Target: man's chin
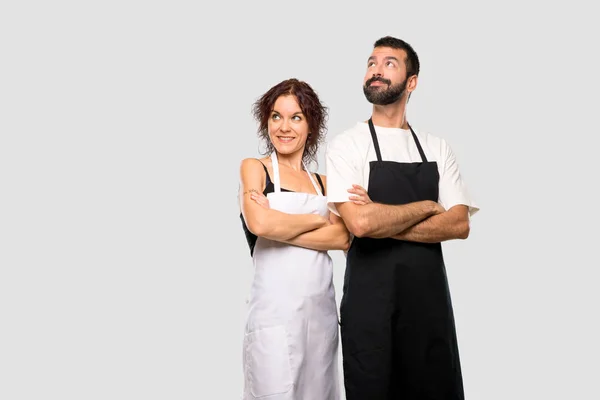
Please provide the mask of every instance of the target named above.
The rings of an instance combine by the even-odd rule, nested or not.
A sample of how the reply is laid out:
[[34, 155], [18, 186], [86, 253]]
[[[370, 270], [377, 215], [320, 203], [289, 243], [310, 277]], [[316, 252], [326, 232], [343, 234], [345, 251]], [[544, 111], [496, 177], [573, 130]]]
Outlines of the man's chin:
[[370, 103], [374, 105], [385, 105], [388, 103], [386, 103], [385, 99], [373, 98], [375, 97], [365, 95], [366, 100]]

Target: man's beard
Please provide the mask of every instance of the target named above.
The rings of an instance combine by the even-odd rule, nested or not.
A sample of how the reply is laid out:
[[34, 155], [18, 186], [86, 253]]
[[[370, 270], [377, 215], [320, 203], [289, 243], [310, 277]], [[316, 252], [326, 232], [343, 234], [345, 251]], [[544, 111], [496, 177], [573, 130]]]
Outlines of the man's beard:
[[[389, 105], [399, 100], [405, 92], [407, 80], [395, 85], [391, 85], [391, 81], [380, 77], [373, 77], [368, 80], [363, 87], [363, 91], [368, 101], [375, 105]], [[387, 89], [381, 86], [375, 86], [371, 87], [369, 86], [373, 81], [378, 81], [388, 85]]]

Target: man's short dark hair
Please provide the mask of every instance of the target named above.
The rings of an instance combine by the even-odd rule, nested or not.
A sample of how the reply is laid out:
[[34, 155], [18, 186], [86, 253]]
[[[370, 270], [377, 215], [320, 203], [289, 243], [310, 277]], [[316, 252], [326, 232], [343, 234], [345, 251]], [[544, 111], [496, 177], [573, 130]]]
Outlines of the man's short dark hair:
[[393, 37], [389, 36], [385, 36], [377, 40], [374, 44], [374, 48], [379, 47], [386, 47], [403, 50], [406, 52], [407, 56], [405, 60], [405, 63], [407, 71], [407, 78], [413, 75], [419, 75], [420, 65], [419, 59], [417, 54], [410, 44], [400, 39]]

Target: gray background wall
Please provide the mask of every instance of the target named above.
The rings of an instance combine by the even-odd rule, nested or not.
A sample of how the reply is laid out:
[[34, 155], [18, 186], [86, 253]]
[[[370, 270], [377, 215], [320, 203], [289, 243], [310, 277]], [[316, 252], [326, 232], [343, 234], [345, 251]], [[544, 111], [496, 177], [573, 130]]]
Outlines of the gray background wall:
[[[418, 87], [409, 104], [408, 118], [415, 127], [445, 138], [455, 150], [463, 176], [482, 210], [474, 217], [468, 241], [446, 243], [444, 249], [455, 310], [467, 399], [533, 399], [598, 398], [598, 273], [596, 187], [598, 61], [593, 37], [599, 37], [590, 8], [577, 1], [552, 5], [542, 2], [417, 2], [332, 3], [320, 2], [225, 2], [203, 5], [192, 1], [126, 2], [5, 2], [0, 11], [0, 399], [236, 399], [242, 394], [241, 350], [245, 301], [253, 271], [241, 228], [237, 200], [239, 161], [257, 155], [259, 147], [249, 106], [270, 86], [291, 76], [310, 82], [330, 108], [329, 139], [371, 113], [360, 88], [367, 58], [376, 39], [389, 33], [414, 45], [423, 63]], [[344, 267], [342, 254], [334, 251], [335, 283], [340, 298]], [[326, 173], [322, 152], [318, 172]]]

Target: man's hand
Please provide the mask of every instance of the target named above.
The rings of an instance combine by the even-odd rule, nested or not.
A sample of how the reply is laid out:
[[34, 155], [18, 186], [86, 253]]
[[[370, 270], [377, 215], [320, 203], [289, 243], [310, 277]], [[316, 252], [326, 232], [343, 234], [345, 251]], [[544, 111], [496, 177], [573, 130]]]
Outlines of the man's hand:
[[446, 209], [440, 204], [436, 202], [435, 201], [434, 209], [435, 207], [435, 211], [434, 215], [442, 214], [442, 213], [446, 212]]
[[368, 204], [372, 202], [368, 194], [366, 189], [357, 184], [353, 184], [351, 189], [346, 190], [350, 193], [354, 195], [349, 196], [349, 200], [358, 205], [364, 205]]

